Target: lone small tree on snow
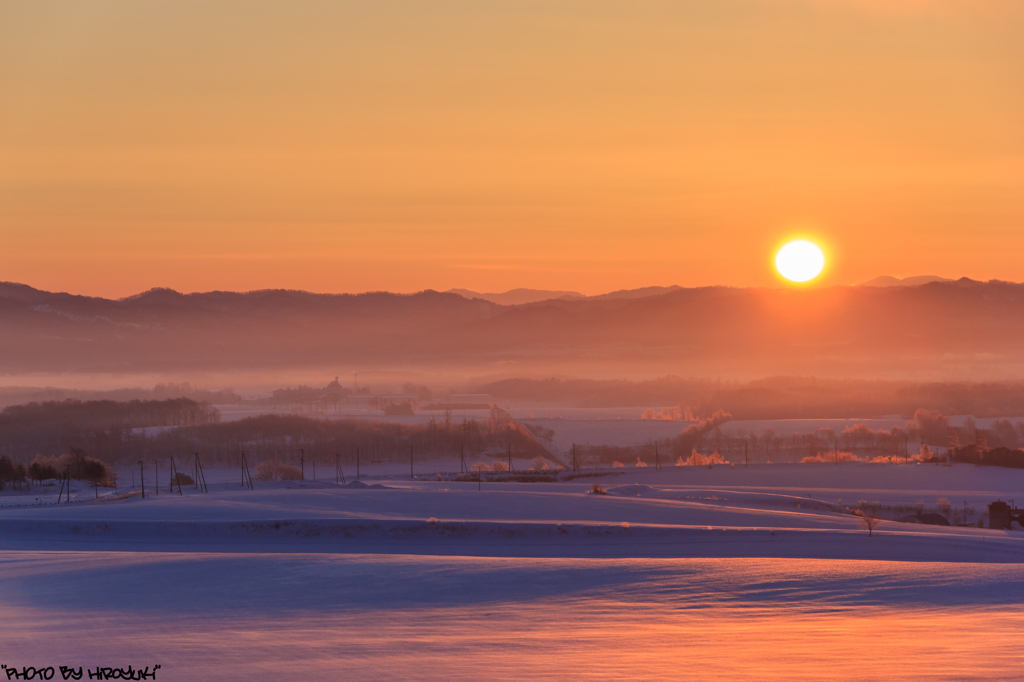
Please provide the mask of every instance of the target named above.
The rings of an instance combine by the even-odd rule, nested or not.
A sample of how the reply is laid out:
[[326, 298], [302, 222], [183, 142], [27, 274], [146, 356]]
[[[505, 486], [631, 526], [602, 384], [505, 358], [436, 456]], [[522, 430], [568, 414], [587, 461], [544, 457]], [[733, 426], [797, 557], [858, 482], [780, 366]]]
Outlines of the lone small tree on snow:
[[861, 525], [869, 531], [869, 537], [872, 537], [874, 528], [878, 527], [881, 523], [881, 519], [878, 519], [874, 510], [866, 510], [861, 513], [860, 520]]

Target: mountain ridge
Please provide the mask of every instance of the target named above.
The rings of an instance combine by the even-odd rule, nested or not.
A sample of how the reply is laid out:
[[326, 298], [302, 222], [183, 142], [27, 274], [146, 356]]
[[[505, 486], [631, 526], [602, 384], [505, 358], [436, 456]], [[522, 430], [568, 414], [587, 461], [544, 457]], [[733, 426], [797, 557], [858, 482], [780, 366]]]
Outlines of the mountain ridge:
[[954, 280], [933, 275], [926, 275], [907, 277], [902, 279], [887, 275], [883, 275], [872, 279], [857, 285], [863, 287], [915, 286], [936, 282], [952, 282]]
[[796, 374], [825, 376], [940, 375], [944, 372], [1024, 375], [1024, 285], [996, 281], [981, 282], [965, 279], [912, 286], [791, 289], [720, 287], [681, 288], [647, 295], [544, 300], [509, 306], [447, 292], [320, 294], [285, 289], [182, 294], [163, 288], [116, 300], [48, 292], [15, 283], [0, 283], [0, 371], [7, 373], [41, 372], [226, 371], [297, 367], [388, 367], [441, 369], [458, 374], [568, 372], [626, 376], [673, 373], [683, 376], [757, 376]]
[[482, 293], [464, 289], [449, 289], [444, 293], [454, 293], [470, 299], [476, 298], [485, 300], [502, 305], [521, 305], [549, 300], [602, 299], [631, 298], [639, 298], [667, 293], [681, 289], [679, 285], [665, 286], [651, 286], [634, 289], [624, 289], [601, 294], [588, 296], [576, 291], [543, 290], [526, 288], [518, 288], [500, 293]]

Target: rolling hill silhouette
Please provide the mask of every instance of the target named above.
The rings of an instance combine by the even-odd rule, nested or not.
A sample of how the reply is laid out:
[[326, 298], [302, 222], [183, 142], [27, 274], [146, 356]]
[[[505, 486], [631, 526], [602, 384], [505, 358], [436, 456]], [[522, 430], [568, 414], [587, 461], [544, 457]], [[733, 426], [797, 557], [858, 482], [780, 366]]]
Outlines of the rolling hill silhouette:
[[0, 283], [0, 372], [123, 372], [153, 370], [254, 370], [262, 368], [378, 366], [526, 376], [550, 372], [599, 374], [746, 377], [786, 374], [829, 376], [941, 376], [1004, 378], [1024, 376], [1024, 284], [962, 280], [910, 286], [802, 289], [686, 288], [635, 298], [598, 297], [554, 300], [508, 306], [432, 290], [409, 295], [377, 293], [331, 295], [285, 290], [185, 294], [158, 288], [120, 301], [48, 292], [17, 284]]

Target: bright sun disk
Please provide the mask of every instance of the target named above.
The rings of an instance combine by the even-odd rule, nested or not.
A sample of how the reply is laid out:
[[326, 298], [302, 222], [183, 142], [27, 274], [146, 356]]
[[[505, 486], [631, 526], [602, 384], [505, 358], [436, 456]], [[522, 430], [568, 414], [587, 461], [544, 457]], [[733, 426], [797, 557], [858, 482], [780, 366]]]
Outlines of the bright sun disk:
[[824, 255], [818, 246], [806, 240], [796, 240], [788, 243], [779, 250], [775, 260], [776, 266], [780, 274], [787, 279], [794, 282], [806, 282], [817, 276], [823, 269], [825, 262]]

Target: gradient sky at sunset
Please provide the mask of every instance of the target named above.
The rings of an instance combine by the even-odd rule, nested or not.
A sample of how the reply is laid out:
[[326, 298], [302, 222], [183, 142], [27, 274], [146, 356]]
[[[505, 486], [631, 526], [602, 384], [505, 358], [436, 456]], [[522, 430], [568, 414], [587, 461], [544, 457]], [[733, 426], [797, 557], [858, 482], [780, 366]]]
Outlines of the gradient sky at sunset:
[[0, 279], [90, 295], [125, 296], [159, 285], [189, 291], [283, 287], [329, 292], [465, 287], [488, 292], [522, 286], [599, 292], [651, 285], [776, 285], [772, 251], [791, 235], [816, 238], [831, 258], [823, 282], [854, 283], [883, 274], [1024, 279], [1024, 4], [1015, 0], [786, 0], [401, 2], [124, 1], [60, 2], [28, 0], [0, 4]]

